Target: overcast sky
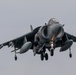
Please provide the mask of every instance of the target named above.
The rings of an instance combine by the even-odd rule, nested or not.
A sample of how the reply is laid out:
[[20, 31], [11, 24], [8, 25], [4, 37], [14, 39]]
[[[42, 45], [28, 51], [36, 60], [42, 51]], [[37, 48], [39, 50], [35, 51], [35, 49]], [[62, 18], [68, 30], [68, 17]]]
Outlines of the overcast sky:
[[[48, 22], [49, 19], [54, 17], [58, 19], [60, 23], [65, 24], [65, 28], [64, 26], [65, 31], [73, 35], [76, 35], [76, 0], [0, 0], [0, 43], [2, 43], [18, 37], [27, 33], [31, 31], [30, 28], [30, 24], [32, 24], [34, 28], [38, 26], [43, 25]], [[33, 52], [32, 51], [28, 51], [28, 52], [22, 55], [18, 55], [18, 61], [14, 61], [14, 53], [11, 53], [11, 50], [13, 50], [13, 48], [9, 48], [5, 47], [4, 48], [0, 50], [0, 75], [75, 75], [76, 73], [76, 45], [74, 42], [74, 45], [72, 47], [73, 58], [71, 60], [69, 57], [69, 51], [63, 52], [64, 53], [59, 53], [59, 48], [55, 50], [55, 54], [54, 57], [50, 57], [50, 53], [47, 51], [49, 55], [49, 59], [48, 61], [44, 61], [42, 62], [39, 55], [33, 56]]]

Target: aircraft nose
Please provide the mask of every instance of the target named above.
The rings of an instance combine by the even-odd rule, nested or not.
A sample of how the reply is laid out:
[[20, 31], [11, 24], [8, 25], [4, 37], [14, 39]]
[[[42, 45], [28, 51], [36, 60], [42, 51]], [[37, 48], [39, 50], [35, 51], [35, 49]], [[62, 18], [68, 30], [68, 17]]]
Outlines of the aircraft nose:
[[61, 25], [57, 25], [54, 30], [57, 32], [59, 32], [61, 30], [62, 26]]
[[50, 29], [49, 30], [53, 33], [57, 32], [61, 30], [62, 26], [61, 24], [55, 24], [49, 27]]
[[62, 25], [60, 24], [55, 24], [53, 25], [52, 25], [49, 27], [48, 28], [49, 39], [50, 37], [51, 39], [54, 34], [57, 35], [60, 31], [62, 27]]

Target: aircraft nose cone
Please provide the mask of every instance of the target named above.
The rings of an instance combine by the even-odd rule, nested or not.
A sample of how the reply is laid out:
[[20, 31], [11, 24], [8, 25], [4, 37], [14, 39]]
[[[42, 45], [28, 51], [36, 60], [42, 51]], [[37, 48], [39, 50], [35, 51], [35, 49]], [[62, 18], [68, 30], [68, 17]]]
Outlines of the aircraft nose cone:
[[49, 39], [52, 38], [52, 37], [55, 33], [57, 35], [60, 31], [62, 27], [62, 25], [60, 24], [55, 24], [51, 25], [49, 28], [48, 26], [48, 31]]
[[56, 30], [57, 32], [61, 30], [62, 26], [58, 25], [57, 27], [56, 25]]
[[51, 31], [53, 33], [57, 32], [62, 28], [61, 24], [55, 24], [49, 27], [49, 31]]

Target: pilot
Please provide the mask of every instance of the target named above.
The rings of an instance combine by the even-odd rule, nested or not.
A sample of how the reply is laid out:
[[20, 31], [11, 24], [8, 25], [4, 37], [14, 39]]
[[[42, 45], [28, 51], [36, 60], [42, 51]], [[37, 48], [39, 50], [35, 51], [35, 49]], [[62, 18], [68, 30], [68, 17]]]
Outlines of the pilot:
[[48, 25], [57, 24], [60, 22], [55, 18], [51, 18], [48, 22]]

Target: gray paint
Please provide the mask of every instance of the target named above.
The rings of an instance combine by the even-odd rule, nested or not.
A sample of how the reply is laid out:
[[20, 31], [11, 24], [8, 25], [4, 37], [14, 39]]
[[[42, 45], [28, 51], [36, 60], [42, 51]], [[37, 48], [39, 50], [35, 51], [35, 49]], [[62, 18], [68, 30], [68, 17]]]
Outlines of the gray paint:
[[[76, 35], [76, 25], [75, 27], [76, 21], [76, 1], [74, 0], [11, 0], [0, 0], [0, 43], [2, 43], [12, 39], [20, 36], [31, 31], [30, 28], [30, 24], [32, 24], [34, 28], [40, 25], [44, 25], [45, 22], [48, 22], [49, 19], [53, 17], [57, 18], [60, 22], [60, 23], [65, 24], [64, 28], [66, 29], [64, 30], [74, 35]], [[58, 48], [55, 52], [55, 56], [53, 57], [49, 57], [49, 59], [46, 63], [46, 61], [42, 62], [41, 61], [39, 57], [39, 56], [34, 57], [32, 51], [27, 52], [27, 53], [22, 55], [18, 55], [18, 60], [19, 61], [15, 62], [13, 56], [14, 58], [14, 53], [10, 53], [10, 51], [13, 49], [11, 48], [4, 47], [4, 48], [0, 50], [0, 74], [3, 75], [26, 75], [24, 74], [29, 75], [75, 75], [76, 73], [76, 65], [75, 67], [76, 61], [76, 45], [74, 42], [74, 45], [72, 47], [73, 58], [71, 59], [70, 60], [68, 55], [69, 53], [68, 51], [61, 53], [59, 53]]]

